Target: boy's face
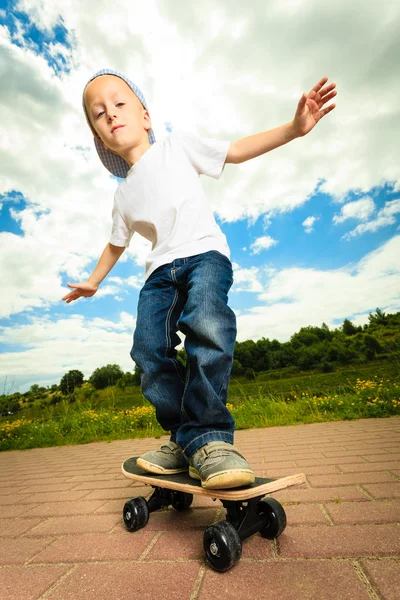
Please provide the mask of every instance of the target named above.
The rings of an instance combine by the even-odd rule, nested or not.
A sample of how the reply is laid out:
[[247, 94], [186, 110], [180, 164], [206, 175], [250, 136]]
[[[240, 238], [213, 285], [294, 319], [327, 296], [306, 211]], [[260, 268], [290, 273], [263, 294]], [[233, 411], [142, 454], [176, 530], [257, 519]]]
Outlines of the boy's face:
[[114, 75], [102, 75], [90, 82], [86, 88], [84, 95], [86, 110], [95, 133], [106, 149], [122, 156], [133, 147], [148, 141], [148, 131], [151, 127], [150, 116], [137, 97], [124, 80]]

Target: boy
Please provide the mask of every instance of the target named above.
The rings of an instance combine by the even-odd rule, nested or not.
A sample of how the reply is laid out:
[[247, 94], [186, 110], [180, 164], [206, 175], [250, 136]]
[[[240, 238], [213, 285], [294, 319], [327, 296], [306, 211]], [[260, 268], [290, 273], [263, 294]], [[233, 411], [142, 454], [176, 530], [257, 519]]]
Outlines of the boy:
[[[333, 83], [321, 90], [328, 78], [324, 78], [300, 99], [294, 120], [276, 129], [248, 137], [233, 143], [206, 138], [180, 131], [174, 131], [161, 141], [156, 143], [145, 99], [137, 86], [114, 70], [102, 70], [95, 74], [86, 85], [83, 94], [83, 107], [101, 161], [112, 174], [124, 178], [115, 192], [111, 238], [87, 282], [67, 285], [74, 290], [62, 298], [68, 303], [80, 297], [91, 297], [127, 247], [135, 231], [153, 243], [146, 262], [145, 283], [139, 294], [136, 325], [131, 356], [140, 369], [142, 394], [155, 406], [157, 418], [163, 429], [170, 432], [170, 440], [158, 450], [147, 452], [138, 459], [138, 466], [147, 471], [160, 474], [169, 474], [189, 470], [190, 476], [200, 480], [203, 487], [213, 489], [240, 487], [254, 482], [254, 474], [246, 460], [233, 445], [234, 420], [226, 405], [236, 334], [236, 317], [227, 304], [227, 294], [233, 283], [232, 265], [226, 238], [216, 223], [198, 177], [203, 174], [219, 179], [226, 163], [240, 163], [265, 153], [309, 132], [321, 118], [335, 107], [320, 108], [336, 94]], [[175, 347], [179, 344], [178, 329], [185, 334], [186, 368], [177, 360]]]

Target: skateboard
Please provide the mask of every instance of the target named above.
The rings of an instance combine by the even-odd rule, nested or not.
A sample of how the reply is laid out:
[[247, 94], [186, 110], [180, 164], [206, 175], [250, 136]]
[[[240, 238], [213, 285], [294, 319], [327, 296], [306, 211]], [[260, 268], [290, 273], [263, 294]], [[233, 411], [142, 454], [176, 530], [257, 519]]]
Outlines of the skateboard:
[[139, 468], [136, 463], [137, 457], [131, 457], [122, 463], [122, 472], [127, 478], [153, 487], [154, 491], [150, 498], [137, 497], [129, 500], [124, 504], [123, 519], [127, 530], [133, 532], [146, 526], [151, 512], [171, 506], [177, 511], [187, 510], [191, 505], [195, 495], [210, 497], [214, 500], [220, 500], [226, 510], [226, 519], [212, 524], [205, 530], [203, 543], [206, 559], [213, 569], [220, 572], [226, 571], [234, 566], [241, 558], [243, 540], [258, 532], [266, 539], [275, 539], [285, 530], [287, 522], [284, 509], [278, 501], [272, 498], [264, 498], [265, 495], [306, 481], [303, 473], [277, 479], [271, 479], [256, 477], [255, 482], [250, 486], [239, 488], [218, 490], [202, 488], [200, 481], [192, 478], [185, 472], [172, 475], [158, 475], [146, 472]]

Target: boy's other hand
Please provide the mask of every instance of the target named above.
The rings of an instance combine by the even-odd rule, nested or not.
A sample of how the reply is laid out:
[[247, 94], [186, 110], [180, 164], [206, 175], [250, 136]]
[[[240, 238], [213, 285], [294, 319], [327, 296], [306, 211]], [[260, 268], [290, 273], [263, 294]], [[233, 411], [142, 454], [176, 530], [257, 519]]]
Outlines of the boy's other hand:
[[97, 292], [98, 286], [88, 282], [84, 282], [80, 283], [74, 284], [67, 283], [68, 287], [75, 288], [62, 298], [67, 304], [81, 297], [91, 297]]

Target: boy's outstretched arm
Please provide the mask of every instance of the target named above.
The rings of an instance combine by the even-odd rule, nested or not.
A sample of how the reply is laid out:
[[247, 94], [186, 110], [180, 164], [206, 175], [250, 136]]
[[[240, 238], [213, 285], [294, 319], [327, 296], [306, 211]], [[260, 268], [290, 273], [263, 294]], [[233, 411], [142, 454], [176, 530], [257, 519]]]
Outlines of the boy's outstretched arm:
[[86, 282], [74, 284], [67, 283], [67, 286], [74, 289], [61, 299], [69, 303], [81, 297], [90, 297], [95, 294], [100, 284], [116, 263], [125, 250], [125, 247], [118, 247], [108, 243], [103, 252], [93, 272]]
[[322, 109], [323, 105], [333, 98], [338, 92], [333, 89], [337, 86], [335, 82], [323, 88], [329, 77], [324, 77], [318, 83], [314, 85], [308, 95], [304, 93], [299, 101], [294, 119], [290, 122], [271, 130], [244, 138], [230, 144], [226, 162], [238, 164], [266, 153], [297, 138], [305, 135], [310, 132], [320, 119], [336, 107], [335, 103]]

